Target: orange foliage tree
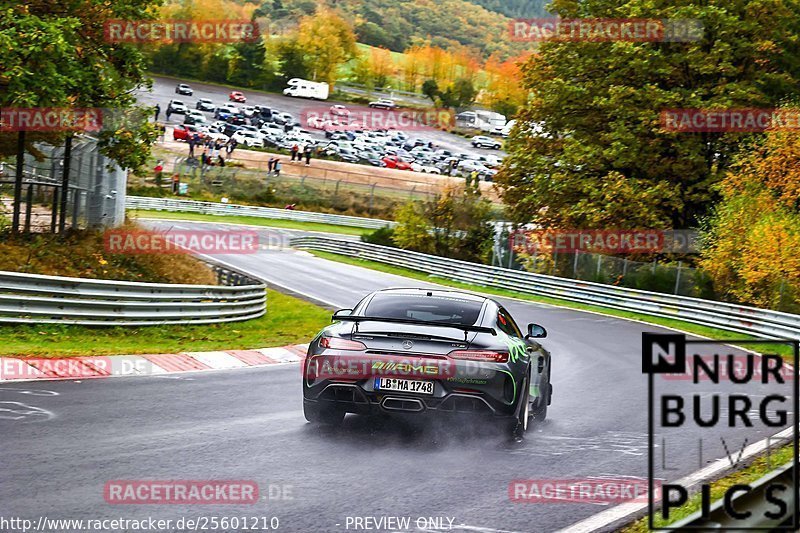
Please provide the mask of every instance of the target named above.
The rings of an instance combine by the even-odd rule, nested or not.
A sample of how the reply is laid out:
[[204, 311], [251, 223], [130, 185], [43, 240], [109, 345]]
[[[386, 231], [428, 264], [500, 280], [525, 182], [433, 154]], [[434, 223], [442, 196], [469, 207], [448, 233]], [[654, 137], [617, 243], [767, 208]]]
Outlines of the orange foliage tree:
[[800, 309], [798, 298], [800, 294], [800, 237], [800, 137], [797, 132], [783, 131], [772, 131], [739, 162], [720, 184], [723, 199], [705, 224], [703, 235], [704, 244], [700, 265], [712, 278], [715, 290], [721, 297], [763, 307], [796, 312]]

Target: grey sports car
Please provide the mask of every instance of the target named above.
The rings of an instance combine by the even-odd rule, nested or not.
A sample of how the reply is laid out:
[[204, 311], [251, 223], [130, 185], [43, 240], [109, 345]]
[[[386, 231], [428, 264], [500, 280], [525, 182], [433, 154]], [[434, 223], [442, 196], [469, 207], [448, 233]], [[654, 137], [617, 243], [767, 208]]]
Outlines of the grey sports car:
[[546, 336], [545, 328], [536, 324], [529, 324], [524, 335], [508, 312], [497, 301], [472, 294], [446, 290], [412, 289], [389, 289], [371, 293], [351, 309], [338, 310], [333, 316], [333, 323], [321, 331], [311, 342], [303, 367], [304, 415], [309, 422], [321, 424], [340, 424], [346, 413], [368, 414], [393, 413], [470, 413], [484, 415], [503, 422], [514, 437], [521, 438], [532, 420], [545, 420], [552, 395], [550, 354], [537, 340]]

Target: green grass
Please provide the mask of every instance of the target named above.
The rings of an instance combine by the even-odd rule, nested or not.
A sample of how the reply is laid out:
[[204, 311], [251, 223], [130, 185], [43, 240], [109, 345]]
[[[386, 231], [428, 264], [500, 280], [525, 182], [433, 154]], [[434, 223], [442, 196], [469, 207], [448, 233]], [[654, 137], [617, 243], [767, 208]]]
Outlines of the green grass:
[[[711, 501], [717, 501], [723, 497], [727, 489], [737, 484], [751, 484], [779, 467], [792, 461], [793, 451], [793, 446], [789, 445], [770, 453], [769, 458], [765, 455], [758, 457], [748, 466], [711, 483]], [[699, 493], [691, 497], [688, 502], [679, 508], [671, 511], [670, 521], [665, 521], [658, 516], [654, 521], [655, 527], [663, 527], [684, 519], [701, 509], [701, 497]], [[644, 517], [622, 529], [620, 533], [643, 533], [649, 531], [648, 518]]]
[[209, 215], [197, 213], [170, 212], [143, 210], [127, 210], [129, 216], [133, 217], [205, 222], [238, 224], [322, 232], [359, 236], [374, 231], [369, 229], [312, 222], [301, 222], [289, 220], [267, 219], [258, 217]]
[[320, 307], [276, 291], [268, 290], [267, 314], [263, 317], [243, 322], [203, 325], [181, 325], [130, 327], [98, 327], [55, 325], [29, 325], [3, 326], [0, 332], [0, 355], [7, 356], [67, 357], [74, 356], [173, 353], [185, 351], [202, 351], [248, 349], [283, 346], [308, 342], [325, 326], [330, 323], [331, 312]]
[[[454, 281], [405, 268], [393, 266], [368, 260], [358, 259], [322, 251], [308, 250], [312, 254], [322, 258], [419, 280], [486, 294], [560, 306], [579, 310], [595, 312], [626, 319], [631, 319], [680, 330], [689, 333], [721, 340], [728, 339], [747, 340], [756, 338], [747, 335], [677, 320], [593, 305], [584, 304], [556, 298], [528, 294], [504, 289], [500, 289]], [[770, 353], [777, 353], [786, 358], [793, 358], [793, 352], [790, 346], [778, 346]]]

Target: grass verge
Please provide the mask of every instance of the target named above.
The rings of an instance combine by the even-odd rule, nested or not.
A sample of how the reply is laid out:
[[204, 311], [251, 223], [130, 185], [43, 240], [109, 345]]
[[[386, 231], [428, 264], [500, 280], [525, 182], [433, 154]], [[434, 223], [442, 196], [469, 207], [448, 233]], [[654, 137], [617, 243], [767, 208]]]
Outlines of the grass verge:
[[200, 351], [266, 348], [308, 342], [321, 329], [330, 322], [330, 312], [318, 306], [278, 292], [268, 290], [267, 314], [263, 317], [243, 322], [203, 325], [183, 325], [128, 327], [97, 327], [62, 325], [29, 325], [3, 326], [0, 332], [0, 355], [7, 356], [67, 357], [76, 356], [128, 354], [178, 353], [184, 351]]
[[[740, 340], [755, 339], [755, 337], [733, 332], [677, 320], [593, 305], [584, 304], [556, 298], [527, 294], [519, 292], [453, 281], [418, 271], [389, 265], [368, 260], [358, 259], [322, 251], [308, 250], [312, 254], [318, 257], [365, 268], [456, 288], [498, 296], [515, 298], [522, 300], [559, 306], [579, 310], [595, 312], [626, 319], [631, 319], [680, 330], [693, 334], [720, 340], [733, 339]], [[786, 358], [793, 358], [793, 353], [789, 346], [778, 346], [770, 353], [777, 353]]]
[[132, 217], [149, 218], [205, 222], [238, 224], [301, 230], [360, 236], [369, 233], [374, 230], [321, 223], [274, 219], [267, 219], [258, 217], [209, 215], [197, 213], [152, 211], [148, 210], [127, 210], [128, 215]]
[[[750, 484], [792, 460], [793, 452], [792, 445], [788, 445], [766, 455], [760, 456], [742, 469], [717, 480], [711, 483], [711, 501], [717, 501], [723, 497], [727, 489], [738, 484]], [[698, 493], [690, 498], [688, 502], [679, 508], [671, 511], [670, 519], [666, 521], [657, 516], [653, 524], [658, 528], [665, 527], [686, 518], [701, 509], [701, 495]], [[621, 533], [643, 533], [649, 531], [648, 517], [644, 517], [621, 529]]]

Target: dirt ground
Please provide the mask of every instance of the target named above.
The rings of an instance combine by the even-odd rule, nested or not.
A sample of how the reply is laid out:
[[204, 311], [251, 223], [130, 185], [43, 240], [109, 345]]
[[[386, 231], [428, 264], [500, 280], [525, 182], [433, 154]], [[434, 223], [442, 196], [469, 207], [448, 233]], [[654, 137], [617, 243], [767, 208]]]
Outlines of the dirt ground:
[[[464, 183], [464, 178], [460, 178], [392, 169], [374, 167], [344, 162], [315, 159], [311, 159], [311, 166], [291, 161], [289, 155], [277, 155], [282, 162], [282, 175], [313, 178], [371, 185], [375, 184], [380, 187], [392, 188], [402, 191], [437, 192], [449, 184], [459, 185]], [[268, 158], [276, 157], [276, 154], [236, 148], [230, 161], [241, 163], [246, 169], [257, 169], [266, 171]], [[184, 156], [188, 154], [188, 147], [185, 142], [172, 140], [171, 128], [168, 128], [165, 140], [157, 145], [176, 156]], [[493, 201], [499, 201], [499, 197], [492, 183], [481, 181], [481, 189], [484, 196]], [[167, 157], [164, 161], [165, 171], [170, 173], [175, 158]]]

